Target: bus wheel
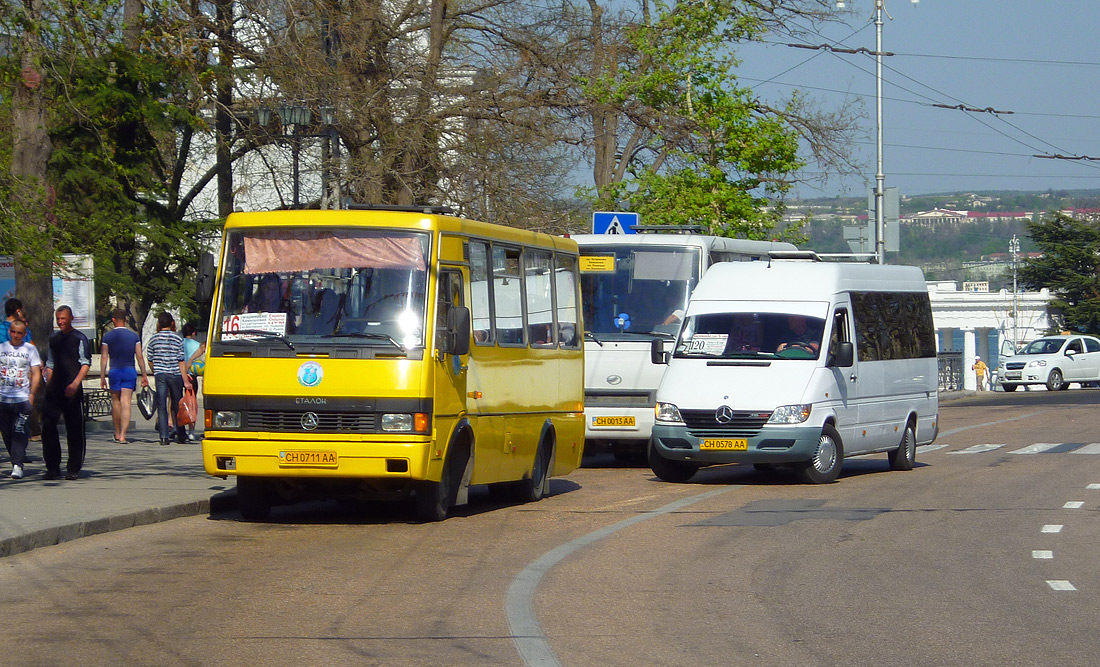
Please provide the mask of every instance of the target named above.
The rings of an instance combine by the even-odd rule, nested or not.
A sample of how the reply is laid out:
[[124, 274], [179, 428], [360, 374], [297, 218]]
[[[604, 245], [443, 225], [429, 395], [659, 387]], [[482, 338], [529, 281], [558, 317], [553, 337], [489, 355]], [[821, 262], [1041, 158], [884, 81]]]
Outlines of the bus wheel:
[[547, 494], [551, 457], [554, 448], [549, 437], [542, 440], [538, 447], [530, 477], [516, 482], [512, 488], [514, 498], [520, 502], [534, 502], [539, 500]]
[[901, 471], [905, 471], [912, 470], [915, 464], [916, 449], [915, 438], [915, 434], [911, 423], [906, 425], [902, 440], [897, 449], [893, 450], [888, 453], [888, 459], [892, 470]]
[[416, 488], [414, 496], [418, 518], [425, 522], [432, 522], [441, 521], [447, 518], [450, 508], [455, 504], [462, 473], [465, 469], [467, 458], [462, 447], [452, 444], [445, 460], [440, 482], [422, 481]]
[[830, 483], [836, 480], [840, 472], [843, 461], [843, 448], [839, 434], [832, 425], [826, 424], [823, 428], [813, 458], [803, 464], [799, 469], [799, 476], [805, 483], [819, 484]]
[[271, 494], [267, 481], [261, 478], [245, 476], [237, 476], [237, 499], [239, 512], [246, 521], [259, 522], [265, 521], [269, 516], [272, 505]]
[[661, 456], [651, 443], [648, 453], [648, 460], [650, 468], [657, 477], [666, 482], [685, 482], [692, 478], [698, 470], [698, 466], [691, 464], [667, 459]]

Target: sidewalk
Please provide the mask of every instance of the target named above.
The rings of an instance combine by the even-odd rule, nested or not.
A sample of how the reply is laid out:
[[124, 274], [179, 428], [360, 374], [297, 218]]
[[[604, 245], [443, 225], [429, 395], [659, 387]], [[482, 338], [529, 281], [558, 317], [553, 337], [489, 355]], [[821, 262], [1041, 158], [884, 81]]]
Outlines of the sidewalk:
[[[79, 480], [45, 481], [41, 440], [31, 440], [27, 452], [34, 460], [25, 466], [26, 477], [20, 481], [10, 479], [11, 466], [5, 451], [0, 451], [0, 557], [6, 556], [95, 534], [182, 517], [229, 510], [235, 508], [235, 484], [233, 479], [223, 480], [209, 476], [204, 472], [201, 459], [201, 424], [196, 431], [196, 442], [188, 444], [159, 445], [155, 419], [147, 422], [134, 405], [133, 424], [128, 433], [129, 444], [114, 443], [110, 416], [88, 422], [87, 454]], [[67, 456], [63, 427], [61, 441], [63, 466]]]

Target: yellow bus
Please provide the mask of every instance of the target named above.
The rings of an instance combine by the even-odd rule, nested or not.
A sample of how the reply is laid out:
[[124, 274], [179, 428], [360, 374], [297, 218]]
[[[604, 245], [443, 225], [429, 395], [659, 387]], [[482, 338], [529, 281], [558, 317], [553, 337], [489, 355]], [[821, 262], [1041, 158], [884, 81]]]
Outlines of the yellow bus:
[[215, 283], [204, 380], [205, 433], [202, 446], [205, 471], [220, 478], [236, 474], [239, 508], [247, 520], [265, 520], [273, 505], [313, 497], [412, 497], [423, 521], [443, 520], [453, 506], [466, 503], [470, 485], [488, 484], [490, 491], [524, 501], [538, 501], [548, 490], [550, 476], [568, 474], [580, 464], [584, 438], [582, 326], [578, 293], [578, 246], [573, 240], [453, 217], [447, 209], [428, 207], [301, 210], [231, 214], [225, 226], [221, 260]]

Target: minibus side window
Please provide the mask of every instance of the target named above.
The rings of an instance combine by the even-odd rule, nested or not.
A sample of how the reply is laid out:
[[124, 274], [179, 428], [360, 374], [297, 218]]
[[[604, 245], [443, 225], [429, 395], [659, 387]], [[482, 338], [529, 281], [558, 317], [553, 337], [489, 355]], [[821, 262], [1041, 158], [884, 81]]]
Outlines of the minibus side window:
[[519, 248], [507, 247], [494, 244], [492, 248], [494, 321], [498, 344], [519, 346], [526, 345], [522, 298], [521, 252]]
[[529, 248], [524, 250], [525, 296], [527, 310], [528, 338], [533, 347], [551, 347], [555, 344], [554, 333], [552, 293], [552, 280], [553, 276], [552, 257], [550, 251], [534, 250]]
[[838, 352], [838, 347], [840, 343], [851, 341], [848, 320], [848, 313], [847, 309], [841, 308], [837, 308], [833, 316], [832, 327], [829, 344], [826, 365], [832, 365]]
[[555, 281], [556, 315], [559, 343], [562, 348], [577, 349], [581, 344], [577, 292], [577, 277], [578, 263], [575, 256], [555, 254]]
[[440, 273], [438, 287], [438, 300], [436, 312], [436, 349], [443, 349], [446, 344], [446, 338], [449, 333], [450, 314], [454, 307], [463, 305], [462, 300], [462, 280], [461, 273], [457, 271], [445, 271]]
[[492, 327], [491, 302], [491, 284], [489, 278], [489, 264], [488, 243], [472, 240], [469, 245], [470, 259], [471, 301], [470, 307], [474, 342], [478, 345], [492, 345], [494, 340]]

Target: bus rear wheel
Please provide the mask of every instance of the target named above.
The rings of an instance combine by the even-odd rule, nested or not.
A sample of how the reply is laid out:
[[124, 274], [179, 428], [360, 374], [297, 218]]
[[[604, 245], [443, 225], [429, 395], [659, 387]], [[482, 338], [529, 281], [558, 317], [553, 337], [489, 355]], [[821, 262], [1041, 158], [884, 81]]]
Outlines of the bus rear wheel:
[[246, 521], [255, 522], [261, 522], [268, 519], [272, 505], [271, 490], [267, 481], [261, 478], [245, 476], [237, 476], [237, 495], [238, 509], [241, 515]]
[[553, 445], [548, 438], [543, 438], [538, 447], [530, 477], [513, 483], [512, 490], [513, 497], [520, 502], [534, 502], [543, 498], [548, 490], [548, 482]]

